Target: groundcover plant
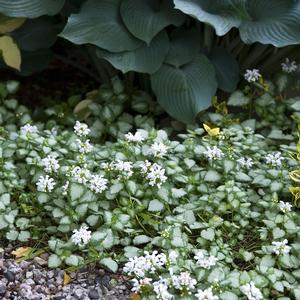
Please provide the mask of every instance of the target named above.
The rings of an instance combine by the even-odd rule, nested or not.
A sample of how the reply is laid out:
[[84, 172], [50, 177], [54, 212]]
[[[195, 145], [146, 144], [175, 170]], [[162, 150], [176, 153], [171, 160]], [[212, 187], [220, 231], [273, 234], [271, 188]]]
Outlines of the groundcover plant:
[[[243, 112], [235, 116], [239, 121], [234, 120], [220, 103], [214, 104], [219, 113], [208, 113], [204, 118], [211, 121], [202, 127], [191, 127], [176, 135], [174, 131], [154, 128], [151, 114], [139, 123], [114, 102], [106, 114], [115, 130], [105, 132], [104, 139], [97, 139], [97, 128], [94, 123], [103, 120], [90, 114], [82, 122], [72, 116], [65, 125], [54, 118], [44, 122], [31, 114], [27, 108], [19, 104], [9, 93], [15, 91], [16, 84], [12, 82], [1, 85], [2, 104], [0, 108], [1, 133], [0, 140], [0, 230], [1, 238], [20, 244], [38, 240], [49, 254], [48, 267], [69, 266], [74, 269], [90, 262], [96, 262], [114, 272], [121, 270], [132, 279], [132, 291], [144, 299], [300, 299], [300, 224], [297, 202], [293, 203], [289, 189], [292, 185], [289, 174], [298, 168], [298, 163], [291, 154], [297, 150], [296, 136], [279, 130], [294, 123], [283, 113], [276, 123], [277, 112], [268, 110], [273, 104], [282, 110], [293, 111], [296, 119], [299, 114], [299, 102], [294, 98], [280, 102], [275, 94], [280, 88], [278, 84], [265, 83], [255, 70], [249, 70], [244, 77], [256, 87], [248, 87], [231, 95], [227, 105], [237, 106], [237, 97], [245, 102], [245, 107], [255, 111], [262, 119], [255, 122], [244, 117]], [[112, 98], [121, 91], [116, 89], [110, 93]], [[90, 104], [94, 108], [101, 104], [96, 101]], [[211, 123], [224, 125], [215, 128]], [[115, 126], [121, 119], [123, 126]], [[134, 104], [140, 108], [143, 101]], [[116, 111], [118, 117], [109, 113]], [[51, 106], [47, 113], [51, 115]]]

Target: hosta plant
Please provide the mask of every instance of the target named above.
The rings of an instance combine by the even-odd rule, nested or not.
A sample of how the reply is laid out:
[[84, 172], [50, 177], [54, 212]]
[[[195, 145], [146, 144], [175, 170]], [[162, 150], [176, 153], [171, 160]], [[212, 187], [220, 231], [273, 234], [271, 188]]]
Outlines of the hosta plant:
[[[20, 0], [16, 1], [0, 0], [0, 12], [6, 18], [18, 18], [25, 21], [23, 25], [4, 37], [6, 50], [8, 41], [16, 49], [15, 43], [21, 50], [22, 61], [21, 70], [22, 74], [28, 74], [35, 70], [39, 70], [47, 64], [52, 56], [74, 65], [96, 80], [108, 81], [118, 70], [125, 74], [128, 84], [135, 84], [154, 93], [162, 107], [172, 116], [185, 123], [193, 123], [198, 113], [210, 106], [213, 97], [218, 89], [227, 92], [234, 91], [244, 70], [252, 66], [259, 67], [270, 75], [274, 70], [278, 70], [278, 62], [283, 61], [289, 53], [292, 59], [299, 57], [299, 51], [292, 45], [298, 45], [300, 40], [299, 25], [300, 6], [298, 1], [290, 0], [235, 1], [181, 0], [93, 0], [79, 1], [73, 0], [43, 1]], [[63, 39], [73, 42], [73, 47]], [[87, 64], [76, 63], [84, 60]], [[93, 65], [92, 70], [85, 65]], [[136, 76], [133, 72], [140, 74]]]

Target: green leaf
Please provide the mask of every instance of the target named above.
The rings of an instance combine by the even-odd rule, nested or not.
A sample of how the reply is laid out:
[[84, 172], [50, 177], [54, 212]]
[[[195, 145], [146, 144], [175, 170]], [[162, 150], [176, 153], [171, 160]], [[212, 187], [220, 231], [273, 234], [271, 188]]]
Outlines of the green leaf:
[[235, 294], [231, 292], [227, 291], [225, 292], [224, 292], [220, 295], [220, 299], [225, 300], [238, 300], [238, 296]]
[[151, 238], [147, 237], [149, 236], [143, 235], [138, 235], [140, 236], [136, 236], [133, 240], [133, 244], [136, 245], [144, 244], [149, 242], [150, 240], [151, 242]]
[[218, 85], [219, 89], [228, 92], [232, 92], [236, 89], [239, 79], [239, 65], [237, 61], [233, 56], [233, 55], [223, 48], [218, 47], [214, 47], [212, 51], [208, 56], [213, 64], [215, 68]]
[[175, 8], [180, 10], [186, 14], [191, 16], [195, 18], [204, 23], [209, 24], [215, 28], [217, 35], [221, 36], [227, 33], [231, 28], [240, 26], [240, 20], [234, 16], [234, 11], [232, 8], [231, 10], [226, 7], [226, 5], [230, 0], [225, 1], [221, 0], [216, 0], [212, 2], [209, 0], [174, 0]]
[[230, 96], [228, 101], [228, 105], [231, 106], [243, 106], [249, 104], [250, 100], [250, 98], [244, 95], [243, 92], [242, 92], [238, 90], [238, 91], [233, 92]]
[[259, 42], [263, 44], [271, 44], [277, 47], [281, 47], [293, 44], [298, 44], [300, 39], [300, 2], [292, 0], [243, 0], [245, 1], [219, 0], [214, 1], [206, 0], [174, 0], [175, 7], [187, 14], [197, 19], [202, 22], [209, 24], [215, 28], [217, 35], [225, 35], [231, 28], [235, 27], [239, 28], [241, 39], [246, 43], [250, 43]]
[[278, 239], [281, 238], [285, 236], [285, 231], [284, 231], [278, 227], [275, 227], [272, 232], [273, 236], [274, 239]]
[[99, 263], [106, 267], [113, 272], [116, 272], [118, 269], [118, 265], [115, 261], [110, 258], [104, 258], [100, 260]]
[[151, 200], [148, 207], [148, 211], [154, 212], [158, 212], [163, 210], [164, 208], [164, 204], [160, 201], [156, 199], [152, 200]]
[[37, 19], [27, 20], [22, 27], [10, 34], [22, 50], [28, 51], [32, 51], [49, 48], [56, 42], [58, 33], [63, 29], [63, 23], [58, 23], [55, 17], [43, 16]]
[[185, 29], [184, 27], [180, 27], [172, 32], [170, 36], [170, 47], [169, 52], [166, 58], [165, 63], [172, 65], [175, 67], [179, 67], [192, 61], [200, 50], [199, 39], [199, 32], [195, 29]]
[[151, 74], [156, 72], [161, 66], [168, 52], [169, 48], [169, 44], [168, 37], [165, 31], [163, 31], [153, 39], [149, 45], [147, 45], [144, 43], [138, 48], [134, 50], [115, 53], [99, 49], [97, 51], [98, 56], [107, 60], [116, 68], [120, 70], [124, 73], [126, 73], [130, 71], [134, 71], [142, 73], [147, 73]]
[[18, 236], [18, 240], [22, 242], [25, 242], [29, 240], [30, 236], [31, 236], [29, 231], [20, 231], [19, 235]]
[[81, 260], [79, 256], [75, 255], [70, 255], [70, 256], [66, 258], [65, 263], [70, 266], [78, 266], [80, 264]]
[[275, 263], [275, 262], [274, 258], [270, 255], [265, 255], [261, 260], [260, 265], [262, 266], [273, 267]]
[[208, 182], [217, 182], [221, 179], [221, 175], [217, 172], [214, 170], [208, 170], [204, 178], [205, 181]]
[[5, 16], [0, 14], [0, 35], [5, 34], [13, 31], [20, 27], [24, 23], [26, 19], [24, 18], [13, 18]]
[[69, 18], [66, 26], [60, 35], [62, 37], [76, 44], [92, 44], [109, 51], [114, 52], [128, 51], [136, 49], [142, 45], [142, 41], [135, 38], [126, 28], [121, 19], [119, 11], [121, 0], [88, 0], [83, 4], [79, 13], [77, 14], [72, 14]]
[[207, 240], [212, 241], [214, 239], [215, 233], [213, 229], [211, 228], [207, 228], [209, 229], [203, 230], [201, 232], [201, 237]]
[[0, 0], [0, 10], [2, 14], [9, 16], [18, 17], [22, 17], [35, 18], [45, 14], [48, 15], [54, 15], [58, 13], [62, 8], [66, 0], [12, 0], [14, 1], [8, 0]]
[[70, 196], [72, 201], [74, 201], [81, 198], [83, 195], [85, 191], [85, 187], [83, 185], [76, 183], [71, 183], [70, 186]]
[[153, 90], [156, 95], [161, 106], [173, 117], [185, 123], [194, 123], [196, 115], [202, 110], [203, 110], [210, 106], [212, 97], [213, 97], [216, 91], [217, 85], [214, 68], [207, 58], [203, 54], [198, 54], [191, 62], [179, 68], [176, 68], [165, 64], [155, 73], [151, 77], [151, 83]]
[[58, 255], [54, 254], [51, 254], [48, 259], [48, 267], [51, 268], [56, 268], [60, 266], [62, 262]]
[[135, 37], [144, 41], [149, 44], [152, 39], [164, 28], [169, 25], [173, 25], [177, 26], [181, 25], [184, 21], [184, 15], [178, 10], [174, 9], [173, 1], [167, 0], [162, 1], [152, 0], [141, 1], [131, 0], [123, 0], [120, 8], [120, 12], [123, 20], [125, 24], [128, 29]]

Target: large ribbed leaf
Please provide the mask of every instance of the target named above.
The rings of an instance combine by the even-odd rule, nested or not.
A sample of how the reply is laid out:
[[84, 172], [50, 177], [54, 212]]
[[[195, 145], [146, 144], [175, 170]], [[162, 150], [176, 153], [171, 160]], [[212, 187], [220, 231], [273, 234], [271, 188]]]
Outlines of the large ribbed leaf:
[[79, 13], [77, 14], [72, 14], [69, 18], [66, 26], [60, 36], [67, 39], [76, 44], [83, 44], [90, 43], [109, 51], [113, 52], [128, 51], [133, 50], [142, 45], [142, 41], [135, 38], [126, 28], [120, 16], [119, 9], [121, 0], [89, 0], [83, 4]]
[[170, 115], [179, 120], [186, 123], [193, 123], [198, 112], [205, 109], [209, 106], [217, 88], [217, 85], [214, 68], [205, 55], [198, 54], [191, 62], [179, 68], [164, 64], [158, 71], [151, 76], [151, 82], [152, 88], [157, 97], [158, 101], [161, 105]]
[[272, 44], [277, 47], [280, 47], [292, 44], [300, 44], [300, 1], [290, 0], [248, 0], [249, 6], [248, 10], [251, 17], [251, 21], [244, 21], [240, 27], [240, 34], [243, 41], [247, 43], [252, 43], [256, 41], [266, 44]]
[[100, 49], [96, 52], [98, 56], [107, 60], [116, 68], [120, 70], [124, 73], [130, 71], [134, 71], [143, 73], [147, 73], [151, 74], [157, 71], [161, 66], [168, 52], [169, 48], [169, 44], [168, 37], [165, 31], [161, 31], [152, 41], [149, 46], [144, 43], [141, 47], [132, 51], [128, 51], [117, 53], [113, 53]]
[[34, 51], [40, 49], [45, 49], [51, 47], [55, 42], [57, 38], [57, 34], [62, 30], [63, 24], [61, 23], [57, 23], [56, 17], [45, 16], [41, 17], [27, 20], [23, 26], [17, 30], [10, 34], [14, 37], [14, 38], [18, 45], [22, 50], [29, 51]]
[[235, 90], [239, 80], [239, 66], [237, 61], [225, 48], [215, 47], [209, 55], [209, 57], [215, 68], [218, 84], [218, 88], [222, 90], [227, 92], [231, 92]]
[[223, 35], [227, 33], [231, 28], [240, 26], [240, 19], [235, 14], [235, 10], [231, 7], [230, 3], [238, 0], [213, 0], [215, 1], [207, 0], [174, 0], [175, 7], [185, 13], [203, 22], [211, 25], [215, 28], [217, 35]]
[[163, 0], [165, 1], [157, 0], [123, 0], [121, 4], [120, 10], [122, 18], [125, 24], [131, 33], [136, 37], [148, 43], [152, 40], [155, 35], [167, 26], [172, 24], [177, 26], [181, 25], [184, 20], [184, 15], [179, 10], [175, 9], [173, 4], [171, 0]]
[[8, 16], [34, 18], [38, 17], [42, 15], [54, 15], [58, 13], [62, 8], [64, 4], [65, 0], [0, 0], [0, 13]]
[[239, 28], [242, 40], [247, 43], [260, 42], [264, 44], [272, 44], [278, 47], [300, 43], [300, 4], [299, 0], [233, 0], [174, 0], [175, 7], [181, 10], [185, 13], [201, 21], [211, 25], [215, 28], [217, 35], [224, 35], [233, 27]]
[[170, 36], [170, 49], [165, 61], [165, 63], [172, 65], [176, 67], [179, 67], [183, 65], [192, 61], [199, 51], [200, 49], [199, 34], [196, 29], [191, 29], [187, 30], [183, 28], [179, 28], [174, 30]]

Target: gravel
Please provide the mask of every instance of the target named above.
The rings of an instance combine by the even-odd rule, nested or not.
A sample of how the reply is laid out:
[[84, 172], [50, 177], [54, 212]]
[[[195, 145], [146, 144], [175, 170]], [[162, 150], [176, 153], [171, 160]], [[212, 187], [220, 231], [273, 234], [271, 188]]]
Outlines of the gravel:
[[110, 274], [94, 266], [84, 267], [77, 272], [67, 273], [73, 279], [68, 285], [63, 285], [64, 270], [58, 268], [53, 270], [47, 268], [47, 257], [36, 257], [30, 261], [26, 261], [16, 262], [10, 255], [11, 246], [0, 254], [0, 299], [5, 300], [78, 300], [88, 300], [92, 299], [97, 300], [123, 300], [130, 299], [130, 287], [127, 280], [123, 276]]

